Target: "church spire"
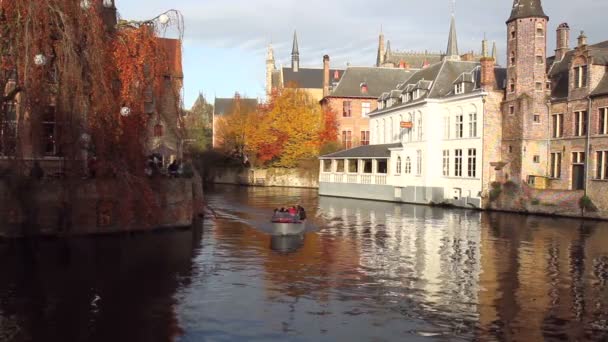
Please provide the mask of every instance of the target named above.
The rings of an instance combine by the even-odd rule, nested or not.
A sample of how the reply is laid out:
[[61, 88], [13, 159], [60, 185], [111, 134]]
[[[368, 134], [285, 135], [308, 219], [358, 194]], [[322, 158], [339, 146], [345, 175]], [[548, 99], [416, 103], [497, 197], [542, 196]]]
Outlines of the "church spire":
[[380, 67], [384, 64], [385, 60], [385, 45], [384, 40], [385, 38], [383, 33], [382, 26], [381, 27], [379, 38], [379, 41], [377, 57], [377, 62], [376, 67]]
[[298, 32], [294, 31], [293, 43], [292, 50], [292, 69], [294, 72], [298, 72], [300, 59], [299, 58], [299, 49], [298, 44], [297, 33]]
[[507, 22], [508, 23], [517, 19], [530, 18], [537, 17], [544, 18], [548, 19], [548, 17], [544, 12], [542, 7], [541, 0], [514, 0], [512, 11], [511, 15]]
[[497, 55], [497, 46], [495, 41], [494, 40], [492, 50], [492, 54], [491, 56], [493, 59], [497, 61], [498, 56]]
[[390, 62], [390, 61], [392, 57], [392, 51], [391, 47], [390, 40], [388, 40], [386, 46], [385, 58], [385, 62]]
[[460, 55], [459, 55], [457, 38], [456, 29], [455, 16], [452, 12], [451, 20], [450, 29], [447, 48], [446, 55], [446, 60], [460, 60]]

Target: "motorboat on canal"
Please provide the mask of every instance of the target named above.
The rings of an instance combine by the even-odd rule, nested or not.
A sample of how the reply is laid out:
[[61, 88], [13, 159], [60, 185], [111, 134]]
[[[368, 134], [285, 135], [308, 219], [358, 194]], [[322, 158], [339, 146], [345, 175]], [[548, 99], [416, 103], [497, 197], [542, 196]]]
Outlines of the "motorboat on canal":
[[306, 223], [306, 219], [300, 219], [300, 216], [282, 212], [276, 212], [273, 216], [271, 221], [272, 223], [272, 230], [271, 234], [281, 236], [296, 235], [300, 235], [305, 231]]

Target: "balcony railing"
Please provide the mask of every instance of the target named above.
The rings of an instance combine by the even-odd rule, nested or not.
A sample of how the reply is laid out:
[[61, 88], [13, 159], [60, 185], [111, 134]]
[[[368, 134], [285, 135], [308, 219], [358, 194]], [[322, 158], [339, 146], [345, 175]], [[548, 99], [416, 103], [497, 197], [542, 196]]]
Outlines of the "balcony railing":
[[333, 173], [322, 173], [320, 177], [320, 182], [331, 183], [343, 183], [354, 184], [377, 185], [387, 185], [387, 175], [379, 174], [355, 174]]

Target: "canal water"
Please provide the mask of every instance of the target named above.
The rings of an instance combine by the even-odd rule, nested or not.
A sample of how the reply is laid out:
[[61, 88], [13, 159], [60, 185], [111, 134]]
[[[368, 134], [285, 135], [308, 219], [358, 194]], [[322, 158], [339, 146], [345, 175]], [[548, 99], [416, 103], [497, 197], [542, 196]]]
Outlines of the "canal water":
[[[315, 190], [218, 186], [205, 194], [216, 215], [190, 230], [129, 236], [88, 239], [0, 242], [0, 341], [512, 341], [608, 341], [608, 227], [607, 223], [438, 208], [316, 196]], [[309, 220], [306, 234], [287, 238], [270, 237], [268, 220], [274, 208], [298, 203], [308, 209]]]

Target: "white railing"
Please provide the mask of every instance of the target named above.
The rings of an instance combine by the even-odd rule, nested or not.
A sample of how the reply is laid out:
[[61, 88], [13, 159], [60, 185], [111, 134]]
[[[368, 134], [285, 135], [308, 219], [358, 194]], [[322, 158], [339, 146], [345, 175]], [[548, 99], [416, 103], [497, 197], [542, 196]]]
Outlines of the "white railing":
[[385, 175], [376, 175], [375, 178], [375, 183], [373, 184], [380, 185], [386, 185], [387, 183], [387, 176]]
[[387, 175], [361, 174], [334, 173], [322, 173], [320, 177], [320, 182], [331, 183], [363, 184], [368, 185], [387, 185]]

